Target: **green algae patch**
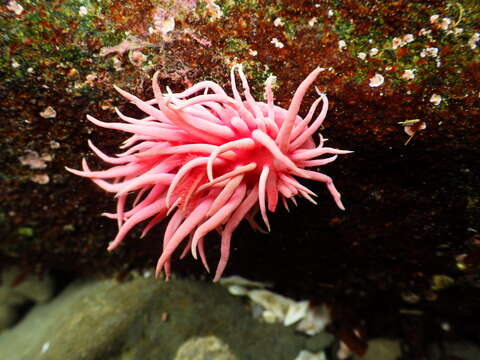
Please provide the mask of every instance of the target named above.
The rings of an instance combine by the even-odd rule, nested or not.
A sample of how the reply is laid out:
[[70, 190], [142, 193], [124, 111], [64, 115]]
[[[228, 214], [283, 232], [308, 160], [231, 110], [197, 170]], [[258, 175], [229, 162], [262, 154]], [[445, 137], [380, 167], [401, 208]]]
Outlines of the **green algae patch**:
[[33, 228], [27, 227], [20, 227], [19, 229], [18, 227], [17, 233], [22, 236], [27, 237], [32, 237], [34, 236], [34, 232]]

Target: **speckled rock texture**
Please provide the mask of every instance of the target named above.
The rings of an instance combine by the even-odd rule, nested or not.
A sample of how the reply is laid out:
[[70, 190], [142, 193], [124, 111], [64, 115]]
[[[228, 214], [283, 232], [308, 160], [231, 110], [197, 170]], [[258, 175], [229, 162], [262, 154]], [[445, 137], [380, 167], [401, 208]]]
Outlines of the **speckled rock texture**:
[[179, 280], [164, 282], [138, 276], [120, 283], [113, 280], [77, 281], [66, 288], [49, 303], [37, 305], [14, 327], [0, 334], [0, 358], [13, 360], [26, 359], [124, 359], [160, 360], [179, 359], [218, 360], [251, 359], [292, 360], [303, 349], [314, 351], [322, 350], [315, 343], [315, 337], [307, 337], [279, 324], [266, 324], [253, 319], [250, 309], [241, 299], [231, 296], [223, 287], [206, 282]]
[[[133, 231], [122, 248], [110, 254], [104, 250], [116, 233], [116, 223], [99, 215], [114, 208], [112, 199], [89, 182], [66, 173], [64, 166], [79, 167], [82, 156], [100, 170], [86, 143], [88, 138], [108, 154], [115, 154], [125, 135], [95, 127], [85, 119], [86, 113], [108, 122], [115, 120], [114, 106], [131, 116], [140, 115], [111, 89], [115, 84], [143, 98], [152, 96], [150, 77], [159, 69], [161, 86], [177, 91], [208, 78], [229, 89], [228, 70], [233, 63], [243, 63], [255, 97], [261, 100], [265, 78], [276, 75], [275, 102], [286, 108], [296, 87], [316, 65], [325, 69], [314, 84], [329, 97], [330, 107], [322, 132], [332, 146], [355, 151], [323, 169], [334, 178], [347, 210], [337, 211], [322, 184], [311, 188], [319, 194], [318, 207], [302, 202], [288, 214], [283, 210], [271, 217], [272, 233], [263, 235], [241, 226], [233, 238], [231, 260], [225, 272], [274, 283], [278, 292], [299, 299], [308, 298], [334, 306], [332, 330], [359, 353], [365, 352], [366, 338], [391, 335], [409, 340], [409, 358], [422, 357], [428, 339], [442, 339], [447, 334], [439, 324], [449, 323], [448, 337], [480, 340], [474, 318], [478, 317], [480, 256], [479, 223], [480, 144], [480, 6], [478, 1], [333, 1], [201, 0], [147, 1], [11, 0], [0, 5], [0, 135], [0, 264], [16, 263], [27, 273], [49, 268], [71, 274], [120, 273], [119, 277], [133, 268], [151, 267], [161, 250], [162, 225], [141, 241]], [[173, 263], [178, 274], [203, 274], [200, 264], [187, 260]], [[218, 258], [218, 243], [213, 235], [207, 243], [207, 256], [214, 261]], [[316, 95], [312, 88], [300, 113], [305, 114]]]
[[207, 360], [211, 359], [220, 360], [237, 360], [238, 358], [232, 354], [228, 346], [219, 339], [213, 336], [207, 336], [209, 337], [194, 338], [186, 341], [178, 350], [175, 356], [174, 360]]

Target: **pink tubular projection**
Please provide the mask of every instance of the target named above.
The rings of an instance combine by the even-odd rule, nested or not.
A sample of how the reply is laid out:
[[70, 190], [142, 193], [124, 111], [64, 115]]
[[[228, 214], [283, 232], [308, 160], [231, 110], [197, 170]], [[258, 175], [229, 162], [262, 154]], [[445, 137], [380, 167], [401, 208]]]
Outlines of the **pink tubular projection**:
[[[144, 101], [125, 91], [115, 87], [118, 92], [148, 115], [139, 120], [116, 112], [123, 122], [109, 123], [87, 116], [88, 120], [99, 126], [132, 134], [121, 147], [125, 151], [115, 156], [106, 155], [89, 141], [89, 146], [102, 160], [115, 166], [103, 171], [92, 171], [83, 159], [83, 170], [66, 169], [74, 174], [89, 178], [105, 190], [116, 194], [117, 202], [116, 213], [103, 214], [117, 221], [119, 230], [108, 251], [117, 248], [131, 229], [145, 220], [149, 220], [142, 233], [142, 237], [154, 226], [165, 218], [170, 218], [163, 240], [163, 250], [157, 263], [156, 276], [164, 270], [169, 279], [171, 257], [178, 247], [184, 242], [183, 257], [189, 249], [196, 259], [199, 253], [205, 269], [209, 270], [204, 251], [204, 238], [210, 231], [217, 230], [221, 235], [221, 253], [214, 280], [219, 280], [228, 262], [232, 234], [244, 218], [256, 229], [260, 228], [252, 218], [259, 212], [269, 231], [268, 211], [275, 212], [279, 199], [288, 211], [287, 198], [296, 203], [295, 196], [299, 195], [314, 203], [316, 194], [298, 182], [298, 177], [324, 182], [339, 208], [344, 209], [340, 196], [329, 176], [306, 168], [317, 167], [334, 161], [338, 155], [350, 152], [322, 146], [325, 140], [320, 136], [320, 143], [316, 145], [313, 138], [325, 118], [328, 108], [328, 100], [323, 93], [313, 104], [303, 120], [298, 114], [304, 95], [320, 73], [320, 69], [315, 69], [299, 86], [287, 111], [274, 105], [272, 87], [274, 76], [267, 79], [265, 88], [267, 103], [254, 101], [241, 65], [234, 65], [231, 70], [232, 98], [219, 85], [210, 81], [203, 81], [180, 93], [161, 94], [157, 72], [153, 77], [154, 99]], [[246, 100], [242, 99], [236, 85], [236, 71], [238, 71]], [[321, 101], [323, 106], [318, 116], [312, 121], [315, 111]], [[327, 154], [334, 154], [330, 157], [316, 158]]]

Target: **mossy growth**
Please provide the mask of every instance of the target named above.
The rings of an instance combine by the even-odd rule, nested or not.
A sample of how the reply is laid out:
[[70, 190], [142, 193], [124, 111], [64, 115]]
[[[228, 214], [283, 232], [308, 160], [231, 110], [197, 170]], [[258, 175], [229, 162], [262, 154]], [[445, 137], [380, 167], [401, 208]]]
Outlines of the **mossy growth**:
[[30, 227], [20, 227], [19, 229], [18, 227], [17, 233], [22, 236], [27, 237], [33, 237], [34, 235], [34, 229]]
[[[478, 3], [467, 1], [463, 3], [456, 1], [450, 1], [443, 7], [428, 6], [419, 2], [408, 3], [401, 10], [384, 3], [378, 3], [377, 16], [363, 16], [357, 14], [371, 14], [371, 10], [360, 4], [353, 10], [347, 11], [341, 7], [332, 12], [331, 17], [333, 24], [332, 29], [345, 44], [345, 51], [353, 58], [359, 59], [354, 80], [360, 83], [365, 82], [372, 73], [379, 71], [388, 72], [388, 79], [394, 87], [405, 85], [404, 71], [409, 70], [414, 71], [414, 77], [408, 80], [416, 84], [426, 81], [430, 81], [436, 77], [442, 78], [442, 82], [445, 88], [449, 88], [458, 83], [458, 74], [466, 70], [468, 65], [478, 56], [471, 39], [477, 31], [475, 26], [480, 10]], [[449, 91], [444, 91], [444, 101], [449, 98]], [[452, 71], [445, 71], [445, 66], [452, 67]], [[430, 55], [427, 49], [432, 49]]]
[[220, 7], [224, 15], [225, 16], [229, 16], [232, 12], [240, 10], [244, 10], [248, 9], [253, 10], [257, 10], [260, 6], [257, 0], [221, 0], [216, 2]]
[[124, 33], [116, 31], [112, 23], [105, 20], [105, 14], [108, 10], [109, 1], [80, 1], [76, 0], [58, 1], [43, 1], [33, 0], [21, 2], [25, 10], [18, 16], [12, 12], [5, 13], [0, 19], [0, 26], [2, 30], [0, 41], [0, 74], [6, 85], [11, 82], [16, 84], [39, 79], [44, 83], [53, 83], [67, 73], [61, 69], [75, 69], [80, 73], [90, 70], [95, 63], [102, 63], [102, 59], [91, 57], [91, 52], [101, 46], [115, 45], [125, 37]]
[[249, 50], [251, 48], [250, 47], [247, 41], [243, 39], [235, 38], [231, 38], [226, 41], [225, 47], [225, 51], [227, 54], [231, 54], [236, 55], [241, 54]]
[[[273, 75], [268, 66], [257, 62], [253, 62], [249, 63], [244, 63], [244, 71], [248, 79], [252, 94], [257, 101], [263, 101], [265, 98], [265, 83], [269, 76]], [[275, 85], [278, 86], [278, 84]]]

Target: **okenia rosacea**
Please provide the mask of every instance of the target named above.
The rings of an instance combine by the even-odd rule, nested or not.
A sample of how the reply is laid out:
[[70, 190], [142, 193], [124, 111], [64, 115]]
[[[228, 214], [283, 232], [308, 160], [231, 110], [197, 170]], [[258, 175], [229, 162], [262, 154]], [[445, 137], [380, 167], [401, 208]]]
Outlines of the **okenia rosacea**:
[[[319, 67], [309, 74], [296, 90], [288, 110], [274, 105], [272, 88], [273, 76], [266, 79], [266, 103], [253, 100], [242, 65], [234, 65], [230, 74], [233, 97], [229, 96], [219, 85], [211, 81], [202, 81], [179, 93], [172, 93], [167, 87], [167, 95], [161, 92], [158, 82], [158, 72], [152, 77], [154, 99], [144, 101], [118, 87], [114, 89], [148, 115], [142, 119], [128, 117], [116, 109], [117, 115], [125, 122], [109, 123], [87, 116], [88, 120], [101, 127], [134, 134], [120, 147], [127, 150], [113, 157], [104, 154], [89, 141], [90, 148], [104, 161], [115, 166], [103, 171], [91, 171], [83, 158], [83, 171], [66, 168], [72, 173], [88, 178], [105, 190], [116, 194], [117, 202], [116, 213], [102, 214], [117, 221], [119, 229], [115, 239], [108, 245], [108, 251], [117, 248], [130, 230], [142, 221], [149, 220], [141, 236], [145, 236], [151, 228], [170, 215], [163, 239], [163, 250], [156, 267], [157, 277], [164, 268], [167, 279], [170, 275], [170, 264], [172, 255], [182, 242], [186, 243], [181, 258], [190, 250], [195, 260], [198, 252], [205, 268], [209, 271], [204, 249], [205, 236], [215, 229], [221, 234], [221, 251], [214, 281], [218, 281], [227, 265], [232, 234], [244, 217], [256, 230], [261, 228], [253, 219], [259, 210], [266, 227], [270, 230], [267, 211], [274, 212], [280, 199], [288, 211], [287, 198], [296, 203], [295, 196], [299, 195], [314, 203], [316, 194], [298, 182], [296, 177], [324, 182], [339, 208], [344, 209], [338, 192], [329, 176], [307, 169], [327, 164], [335, 160], [338, 154], [345, 154], [350, 152], [324, 146], [324, 140], [320, 134], [319, 144], [315, 145], [313, 137], [321, 125], [327, 113], [328, 103], [326, 96], [318, 91], [320, 97], [314, 102], [305, 118], [299, 117], [298, 112], [305, 93], [321, 71]], [[242, 83], [245, 101], [240, 95], [236, 85], [236, 69]], [[321, 101], [323, 106], [318, 116], [312, 121], [315, 111]], [[330, 157], [314, 159], [325, 154], [334, 154]]]

